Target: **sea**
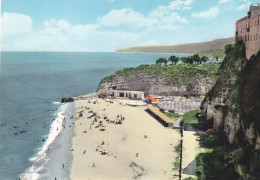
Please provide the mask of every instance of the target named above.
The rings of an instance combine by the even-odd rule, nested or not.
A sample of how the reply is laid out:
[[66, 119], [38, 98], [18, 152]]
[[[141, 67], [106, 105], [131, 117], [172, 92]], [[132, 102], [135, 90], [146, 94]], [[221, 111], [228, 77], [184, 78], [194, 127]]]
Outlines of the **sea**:
[[[37, 179], [69, 179], [69, 175], [71, 160], [71, 138], [73, 135], [73, 127], [75, 108], [73, 103], [60, 104], [61, 98], [84, 95], [92, 93], [97, 90], [100, 80], [118, 70], [125, 68], [138, 66], [142, 64], [154, 64], [156, 60], [161, 57], [167, 58], [173, 54], [139, 53], [89, 52], [1, 52], [0, 80], [0, 180]], [[175, 54], [180, 57], [188, 55]]]

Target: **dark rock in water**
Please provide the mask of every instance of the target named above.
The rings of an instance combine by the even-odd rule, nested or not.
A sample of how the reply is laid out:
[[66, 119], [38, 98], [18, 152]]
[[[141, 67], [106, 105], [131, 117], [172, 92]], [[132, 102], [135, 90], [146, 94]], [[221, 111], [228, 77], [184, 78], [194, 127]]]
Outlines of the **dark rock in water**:
[[72, 102], [74, 101], [74, 98], [68, 97], [70, 98], [62, 98], [61, 103]]

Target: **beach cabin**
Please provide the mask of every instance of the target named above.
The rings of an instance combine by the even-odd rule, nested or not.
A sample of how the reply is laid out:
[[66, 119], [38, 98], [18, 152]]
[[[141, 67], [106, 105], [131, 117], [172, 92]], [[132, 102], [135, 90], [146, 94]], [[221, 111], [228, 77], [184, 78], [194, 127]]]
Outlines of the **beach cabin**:
[[111, 96], [113, 98], [118, 98], [125, 99], [125, 98], [138, 100], [138, 99], [140, 100], [144, 98], [144, 92], [142, 91], [135, 91], [119, 90], [113, 90]]

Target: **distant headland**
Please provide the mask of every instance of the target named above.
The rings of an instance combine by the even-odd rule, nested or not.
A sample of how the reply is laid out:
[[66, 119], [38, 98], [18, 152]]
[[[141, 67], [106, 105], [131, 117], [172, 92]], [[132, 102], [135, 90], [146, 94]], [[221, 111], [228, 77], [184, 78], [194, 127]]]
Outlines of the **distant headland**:
[[235, 38], [233, 37], [228, 37], [230, 38], [226, 38], [216, 39], [211, 41], [203, 42], [189, 43], [185, 44], [173, 45], [168, 45], [148, 46], [138, 46], [125, 48], [114, 50], [117, 52], [137, 52], [156, 53], [177, 53], [190, 54], [194, 54], [198, 53], [202, 51], [208, 51], [213, 50], [224, 49], [225, 45], [230, 44], [234, 44], [235, 40]]

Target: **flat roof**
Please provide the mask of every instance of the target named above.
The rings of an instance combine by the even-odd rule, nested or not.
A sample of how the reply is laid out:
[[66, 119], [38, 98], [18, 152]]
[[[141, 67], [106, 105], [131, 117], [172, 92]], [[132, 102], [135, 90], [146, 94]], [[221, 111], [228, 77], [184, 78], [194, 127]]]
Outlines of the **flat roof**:
[[112, 90], [112, 92], [125, 92], [138, 93], [145, 93], [142, 91], [138, 91], [124, 90]]

